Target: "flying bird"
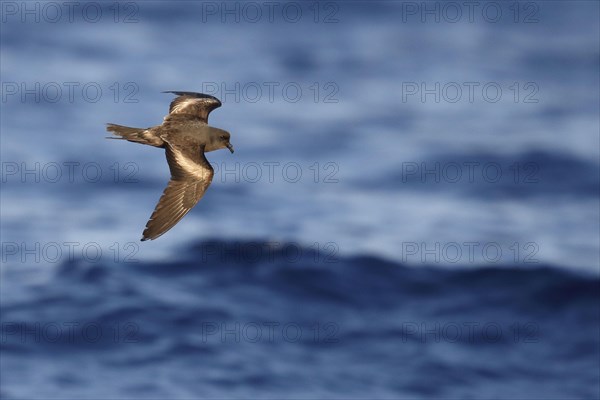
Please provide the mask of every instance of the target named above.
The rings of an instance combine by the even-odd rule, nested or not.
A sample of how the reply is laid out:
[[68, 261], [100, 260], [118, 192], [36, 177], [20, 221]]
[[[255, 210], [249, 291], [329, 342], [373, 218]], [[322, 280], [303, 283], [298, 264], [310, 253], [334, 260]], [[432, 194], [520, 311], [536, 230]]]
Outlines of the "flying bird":
[[121, 139], [165, 149], [167, 162], [170, 168], [171, 178], [143, 231], [142, 241], [155, 239], [167, 232], [191, 210], [203, 196], [212, 180], [214, 172], [204, 153], [228, 147], [232, 154], [234, 150], [230, 142], [230, 132], [207, 125], [210, 112], [223, 104], [215, 97], [203, 93], [175, 91], [168, 91], [162, 93], [172, 93], [178, 96], [170, 104], [169, 113], [160, 125], [148, 128], [136, 128], [108, 123], [107, 130], [117, 136], [108, 139]]

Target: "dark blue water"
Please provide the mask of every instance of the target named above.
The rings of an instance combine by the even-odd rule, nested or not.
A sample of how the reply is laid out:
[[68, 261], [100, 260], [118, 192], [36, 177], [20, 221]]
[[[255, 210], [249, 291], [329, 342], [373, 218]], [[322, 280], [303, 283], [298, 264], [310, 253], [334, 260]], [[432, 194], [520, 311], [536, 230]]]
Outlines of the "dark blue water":
[[[245, 3], [148, 1], [123, 3], [82, 3], [69, 12], [63, 3], [1, 2], [1, 141], [0, 396], [8, 399], [297, 398], [452, 398], [493, 399], [600, 398], [600, 188], [599, 97], [600, 38], [597, 2], [481, 2], [472, 12], [463, 3], [419, 2], [327, 2]], [[164, 90], [202, 91], [219, 96], [224, 106], [210, 114], [210, 124], [231, 131], [235, 154], [218, 151], [207, 155], [215, 170], [213, 183], [199, 205], [174, 228], [155, 242], [138, 242], [144, 226], [169, 177], [162, 150], [105, 139], [105, 122], [144, 127], [160, 124], [171, 98]]]
[[292, 245], [275, 246], [267, 242], [207, 241], [186, 248], [175, 261], [137, 264], [94, 265], [77, 262], [65, 263], [40, 279], [38, 271], [9, 270], [3, 278], [12, 284], [4, 289], [2, 341], [4, 395], [9, 398], [98, 398], [145, 398], [262, 397], [295, 398], [594, 398], [597, 394], [599, 345], [598, 340], [598, 280], [543, 266], [530, 269], [504, 268], [443, 270], [428, 268], [413, 269], [375, 257], [336, 258]]

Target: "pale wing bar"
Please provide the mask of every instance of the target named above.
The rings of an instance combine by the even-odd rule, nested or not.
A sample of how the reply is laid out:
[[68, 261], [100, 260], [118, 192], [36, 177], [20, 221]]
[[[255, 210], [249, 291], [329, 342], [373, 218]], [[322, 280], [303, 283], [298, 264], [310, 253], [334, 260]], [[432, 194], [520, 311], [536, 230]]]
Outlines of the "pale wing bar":
[[166, 150], [167, 161], [170, 167], [172, 176], [144, 230], [142, 241], [155, 239], [169, 230], [193, 208], [203, 196], [212, 181], [214, 171], [204, 156], [203, 149], [197, 149], [195, 154], [186, 149], [178, 149], [167, 143]]
[[181, 91], [167, 91], [166, 93], [172, 93], [179, 96], [170, 103], [169, 114], [164, 118], [167, 120], [183, 116], [197, 118], [208, 124], [208, 116], [211, 111], [221, 106], [221, 102], [215, 97], [207, 94]]

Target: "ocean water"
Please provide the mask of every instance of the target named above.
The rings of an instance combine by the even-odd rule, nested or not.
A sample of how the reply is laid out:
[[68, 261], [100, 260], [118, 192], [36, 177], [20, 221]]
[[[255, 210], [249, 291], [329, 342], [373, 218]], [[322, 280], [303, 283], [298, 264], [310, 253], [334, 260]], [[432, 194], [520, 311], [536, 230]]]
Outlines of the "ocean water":
[[[245, 2], [138, 2], [82, 2], [71, 6], [58, 2], [2, 2], [0, 11], [1, 135], [0, 397], [10, 399], [383, 398], [600, 399], [600, 169], [599, 3], [584, 1], [494, 2]], [[210, 115], [210, 124], [230, 131], [236, 152], [218, 151], [207, 154], [216, 175], [205, 197], [177, 226], [154, 242], [140, 242], [141, 233], [170, 175], [161, 149], [105, 139], [105, 122], [144, 127], [160, 124], [172, 97], [166, 90], [200, 91], [218, 96], [224, 104]]]

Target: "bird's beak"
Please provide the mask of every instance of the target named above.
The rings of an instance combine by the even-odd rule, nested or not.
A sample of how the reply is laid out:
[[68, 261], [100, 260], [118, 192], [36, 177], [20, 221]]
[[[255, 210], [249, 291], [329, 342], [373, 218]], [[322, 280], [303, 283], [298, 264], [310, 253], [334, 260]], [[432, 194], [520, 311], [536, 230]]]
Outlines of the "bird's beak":
[[227, 143], [226, 146], [230, 151], [232, 153], [234, 153], [234, 149], [232, 145], [229, 143]]

